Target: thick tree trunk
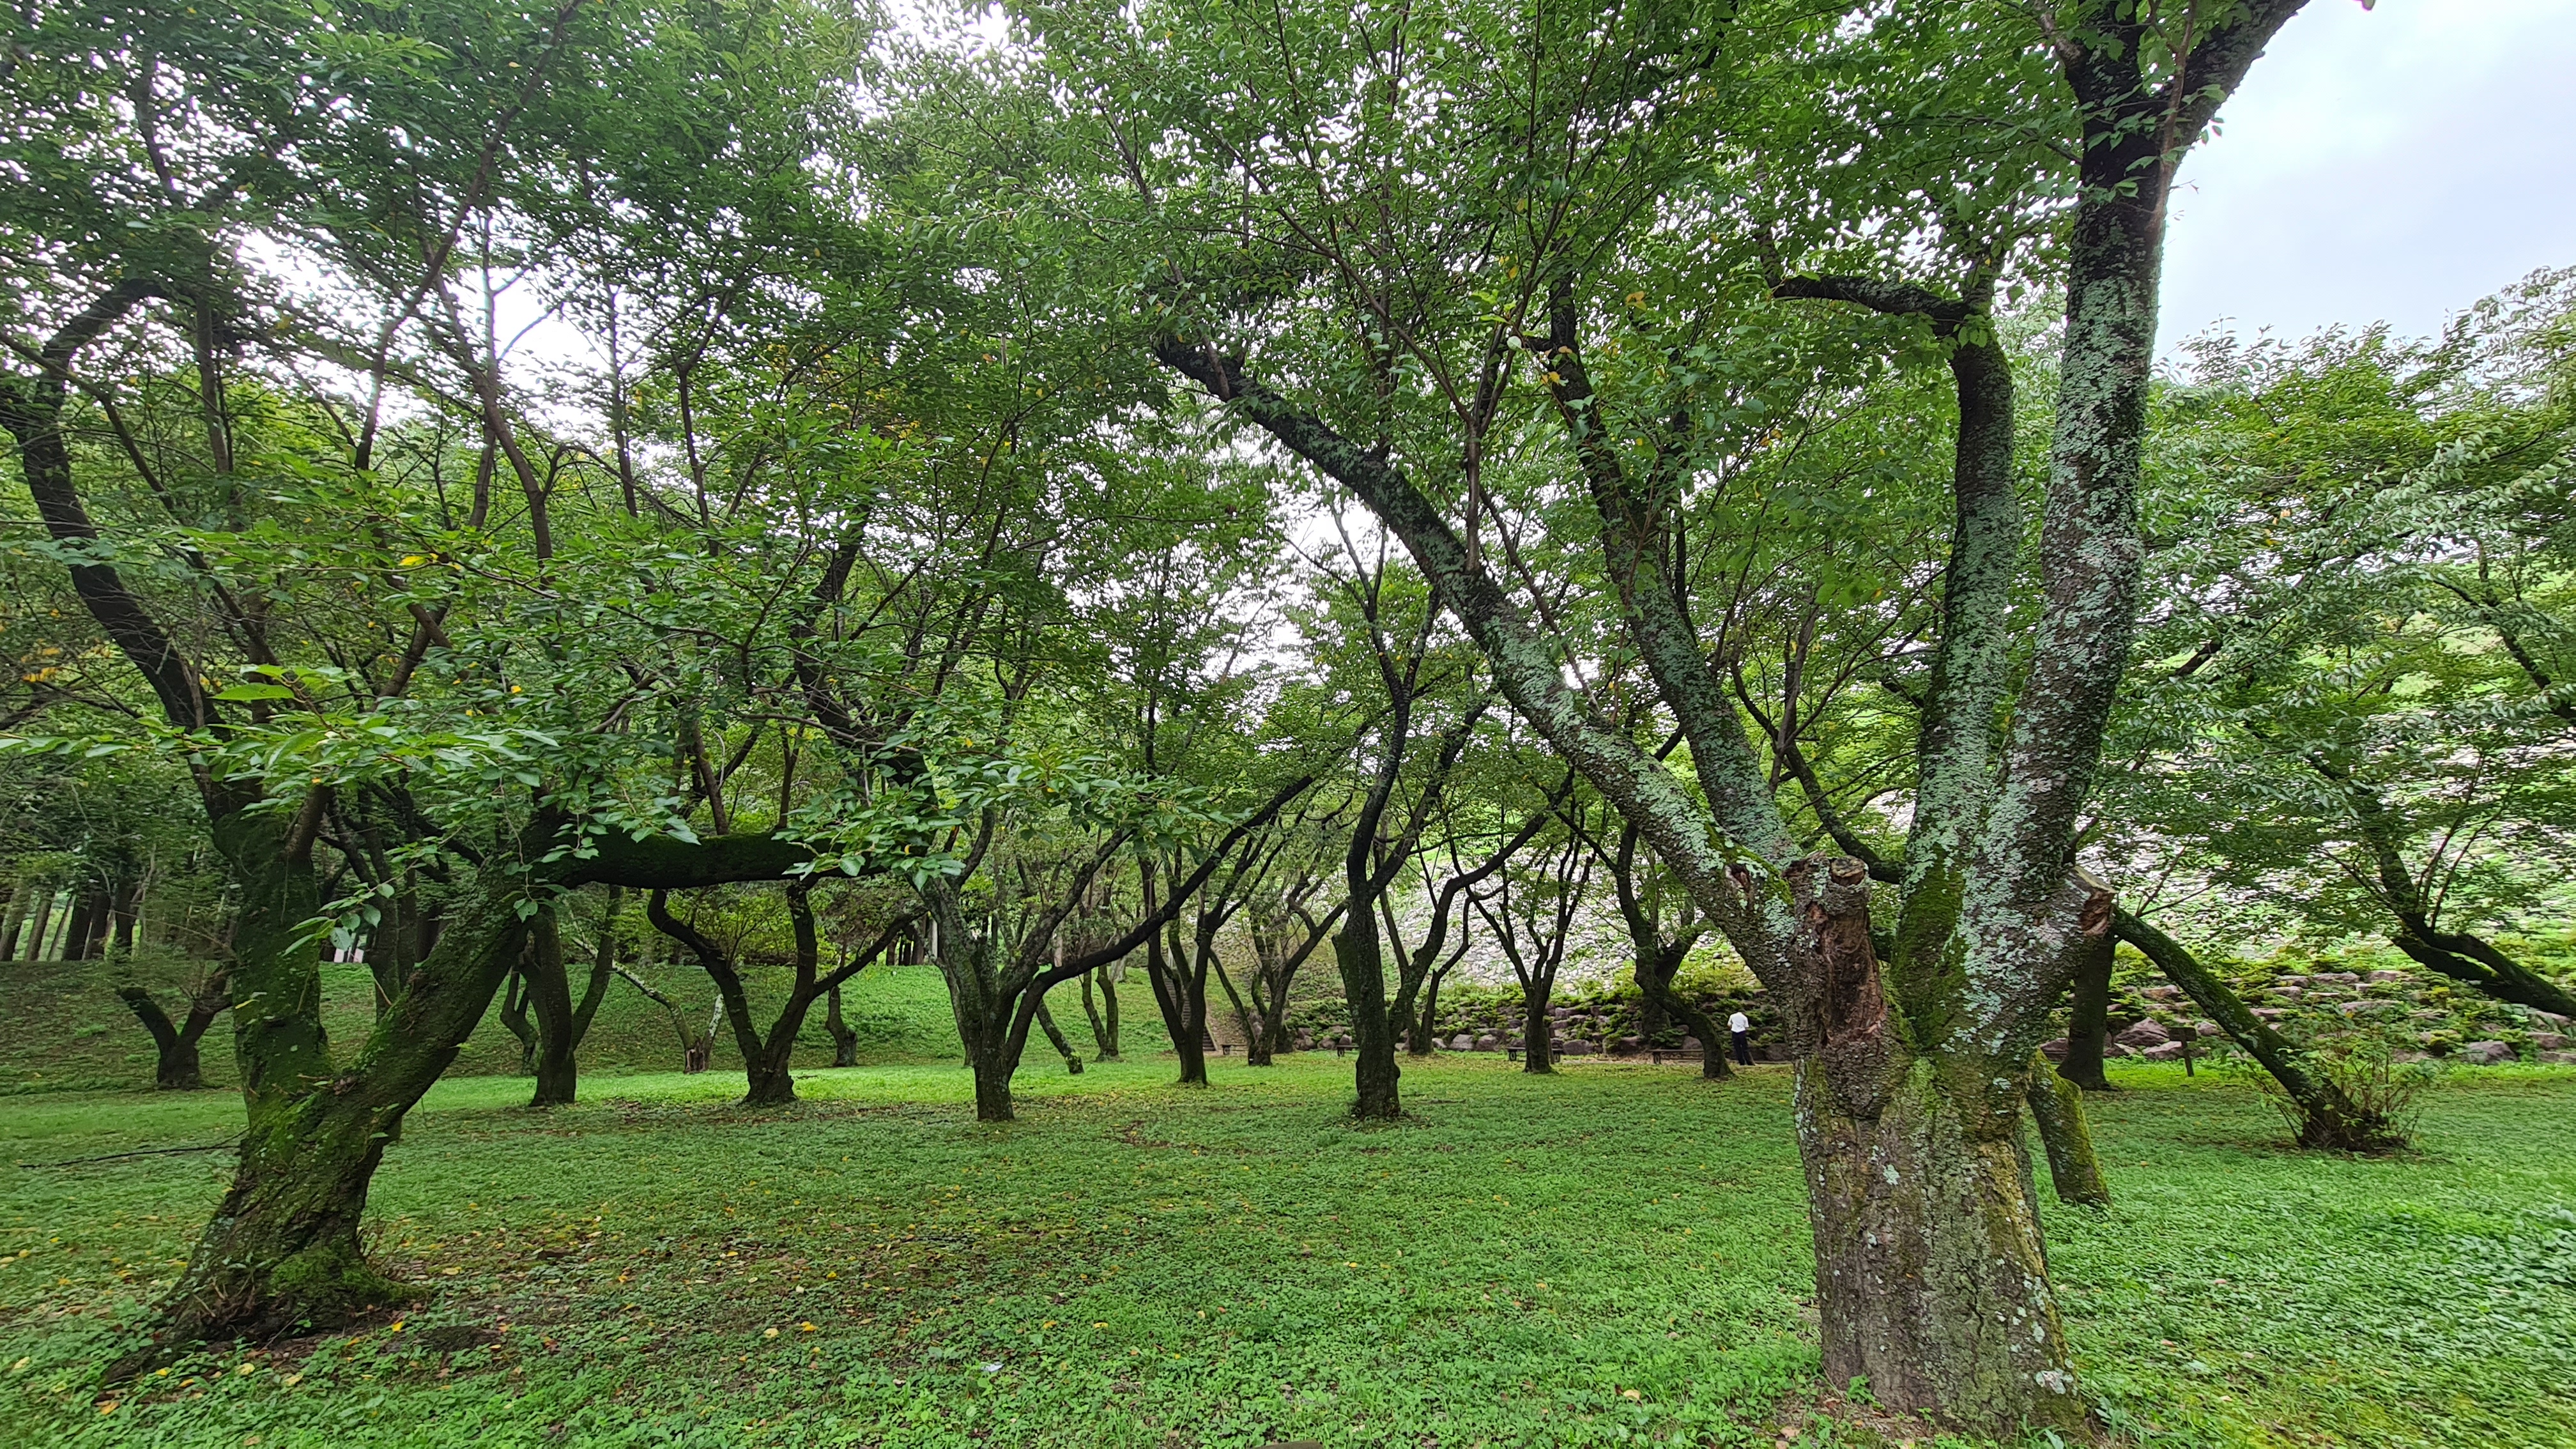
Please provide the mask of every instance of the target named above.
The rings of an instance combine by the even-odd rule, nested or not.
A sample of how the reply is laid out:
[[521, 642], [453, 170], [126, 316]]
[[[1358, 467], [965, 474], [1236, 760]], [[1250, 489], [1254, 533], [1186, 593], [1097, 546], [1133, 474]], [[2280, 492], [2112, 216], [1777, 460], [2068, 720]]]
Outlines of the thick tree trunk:
[[996, 1029], [987, 1038], [981, 1035], [967, 1047], [973, 1076], [977, 1119], [984, 1122], [1008, 1122], [1016, 1119], [1011, 1083], [1016, 1063], [1004, 1030]]
[[1878, 1403], [1931, 1411], [1963, 1423], [2079, 1429], [2085, 1416], [2048, 1275], [2040, 1231], [2027, 1189], [2020, 1139], [2020, 1064], [1914, 1061], [1872, 1117], [1853, 1116], [1840, 1102], [1827, 1057], [1812, 1056], [1799, 1062], [1796, 1117], [1813, 1227], [1825, 1380], [1837, 1387], [1863, 1377]]
[[1553, 1019], [1548, 1011], [1548, 993], [1524, 991], [1523, 1059], [1524, 1073], [1547, 1074], [1554, 1070]]
[[2066, 1060], [2056, 1069], [2059, 1076], [2082, 1090], [2101, 1092], [2116, 1090], [2103, 1073], [2108, 1033], [2108, 1011], [2116, 942], [2110, 934], [2087, 947], [2073, 980]]
[[[216, 832], [244, 887], [231, 971], [236, 1037], [249, 1116], [235, 1177], [162, 1309], [169, 1336], [184, 1340], [234, 1336], [263, 1337], [332, 1326], [367, 1308], [418, 1296], [369, 1265], [357, 1236], [372, 1174], [412, 1106], [442, 1074], [486, 1010], [524, 941], [513, 889], [492, 887], [449, 935], [345, 1071], [333, 1071], [318, 1020], [317, 954], [301, 927], [320, 907], [310, 865], [280, 861], [274, 847], [285, 822], [269, 816], [220, 821]], [[264, 846], [270, 869], [256, 869]]]

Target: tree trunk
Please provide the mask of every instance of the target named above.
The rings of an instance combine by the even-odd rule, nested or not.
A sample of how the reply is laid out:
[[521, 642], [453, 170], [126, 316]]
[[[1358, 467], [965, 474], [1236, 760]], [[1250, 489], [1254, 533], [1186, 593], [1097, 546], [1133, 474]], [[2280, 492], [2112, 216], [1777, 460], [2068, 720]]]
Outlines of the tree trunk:
[[519, 971], [526, 987], [524, 1002], [535, 1018], [535, 1044], [532, 1063], [536, 1081], [530, 1105], [539, 1108], [573, 1104], [577, 1096], [576, 1040], [573, 1028], [574, 1008], [562, 954], [560, 932], [553, 907], [545, 907], [531, 919], [525, 955]]
[[857, 1063], [857, 1037], [855, 1031], [847, 1026], [843, 1014], [843, 994], [841, 986], [835, 985], [829, 991], [827, 997], [826, 1031], [834, 1045], [833, 1067], [838, 1068], [854, 1067]]
[[1532, 1074], [1548, 1074], [1553, 1072], [1555, 1058], [1552, 1033], [1553, 1021], [1548, 1009], [1549, 993], [1543, 990], [1524, 990], [1523, 1071]]
[[135, 946], [135, 933], [143, 887], [141, 879], [122, 881], [110, 894], [108, 909], [107, 951], [122, 956], [130, 956]]
[[2049, 1160], [2054, 1190], [2063, 1202], [2106, 1207], [2112, 1200], [2090, 1137], [2079, 1086], [2051, 1072], [2044, 1056], [2034, 1055], [2026, 1099]]
[[988, 1032], [980, 1032], [967, 1047], [974, 1083], [977, 1120], [985, 1122], [1008, 1122], [1016, 1119], [1011, 1084], [1016, 1063], [1009, 1048], [1007, 1027], [998, 1027]]
[[1179, 1063], [1178, 1085], [1203, 1087], [1208, 1085], [1203, 1038], [1203, 1004], [1196, 1014], [1191, 1010], [1191, 974], [1176, 942], [1168, 960], [1160, 931], [1147, 945], [1147, 976]]
[[2445, 976], [2473, 986], [2489, 997], [2565, 1017], [2576, 1017], [2576, 993], [2516, 961], [2472, 933], [2435, 931], [2421, 917], [2409, 920], [2390, 940], [2411, 959]]
[[[1069, 1075], [1080, 1075], [1084, 1069], [1082, 1061], [1069, 1040], [1057, 1025], [1041, 996], [1035, 1005], [1034, 1014], [1037, 1023], [1064, 1062]], [[1202, 1068], [1202, 1086], [1204, 1081]]]
[[185, 1035], [147, 991], [137, 986], [118, 987], [117, 993], [150, 1034], [156, 1046], [156, 1088], [162, 1090], [194, 1091], [204, 1087], [197, 1037]]
[[32, 925], [27, 930], [26, 959], [30, 961], [42, 960], [54, 907], [54, 891], [49, 887], [43, 887], [34, 905]]
[[1354, 908], [1347, 913], [1345, 927], [1334, 939], [1335, 958], [1343, 979], [1356, 1058], [1353, 1115], [1364, 1121], [1392, 1121], [1400, 1118], [1399, 1073], [1384, 989], [1382, 953], [1372, 910]]
[[318, 954], [301, 929], [321, 905], [309, 862], [283, 861], [275, 848], [287, 823], [275, 815], [217, 821], [215, 831], [243, 886], [230, 973], [236, 1039], [249, 1117], [233, 1182], [192, 1253], [188, 1268], [162, 1306], [168, 1335], [183, 1340], [238, 1336], [261, 1338], [333, 1326], [368, 1308], [419, 1296], [369, 1265], [357, 1234], [373, 1172], [411, 1107], [439, 1078], [482, 1016], [524, 943], [515, 883], [486, 889], [344, 1071], [333, 1071], [318, 1020]]
[[1418, 1058], [1426, 1058], [1432, 1055], [1438, 1039], [1436, 1018], [1438, 993], [1448, 971], [1444, 969], [1432, 973], [1424, 983], [1420, 1008], [1408, 1037], [1409, 1054]]
[[88, 943], [92, 935], [98, 901], [96, 888], [84, 884], [74, 892], [72, 909], [64, 933], [60, 959], [67, 961], [79, 961], [89, 959]]
[[1871, 1118], [1846, 1111], [1826, 1057], [1813, 1055], [1799, 1061], [1796, 1117], [1813, 1224], [1825, 1381], [1837, 1387], [1863, 1377], [1878, 1403], [1927, 1409], [1964, 1423], [2079, 1429], [2085, 1416], [2052, 1290], [2020, 1145], [2020, 1063], [1987, 1073], [1988, 1063], [1915, 1060]]
[[[517, 1041], [520, 1047], [519, 1075], [535, 1074], [538, 1048], [538, 1037], [530, 1016], [529, 991], [524, 972], [514, 969], [507, 981], [497, 1014], [501, 1022]], [[393, 1000], [379, 997], [379, 1020], [389, 1012]]]
[[2116, 1090], [2103, 1073], [2107, 1045], [2109, 1000], [2116, 945], [2115, 937], [2108, 935], [2087, 947], [2073, 981], [2066, 1057], [2056, 1074], [2083, 1090], [2101, 1092]]

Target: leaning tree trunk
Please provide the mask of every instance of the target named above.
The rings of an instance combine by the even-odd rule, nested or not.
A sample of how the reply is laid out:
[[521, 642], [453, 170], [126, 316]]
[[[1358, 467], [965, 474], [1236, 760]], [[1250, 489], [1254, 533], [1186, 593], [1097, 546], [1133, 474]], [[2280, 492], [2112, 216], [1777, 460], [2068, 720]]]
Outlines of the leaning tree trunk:
[[2059, 1076], [2083, 1090], [2099, 1092], [2115, 1091], [2104, 1070], [2108, 1031], [2108, 1012], [2116, 943], [2110, 934], [2086, 948], [2072, 984], [2070, 1020], [2065, 1061], [2056, 1069]]
[[1068, 1075], [1081, 1075], [1084, 1069], [1083, 1062], [1068, 1038], [1054, 1020], [1042, 996], [1035, 1002], [1034, 1013], [1036, 1022], [1065, 1064]]
[[2267, 1071], [2295, 1107], [2301, 1119], [2300, 1145], [2360, 1152], [2383, 1152], [2404, 1145], [2403, 1133], [2382, 1115], [2356, 1104], [2291, 1043], [2244, 1005], [2243, 1001], [2187, 950], [2156, 928], [2122, 910], [2114, 916], [2115, 933], [2138, 949]]
[[[318, 953], [301, 928], [321, 906], [309, 863], [279, 862], [273, 846], [284, 822], [257, 818], [218, 821], [216, 831], [243, 888], [230, 977], [248, 1117], [234, 1178], [162, 1309], [169, 1338], [267, 1337], [334, 1326], [371, 1307], [418, 1297], [369, 1263], [358, 1235], [372, 1175], [411, 1107], [437, 1081], [488, 1007], [524, 940], [513, 889], [491, 888], [446, 938], [345, 1070], [333, 1071], [317, 1017]], [[263, 844], [271, 864], [258, 869]]]

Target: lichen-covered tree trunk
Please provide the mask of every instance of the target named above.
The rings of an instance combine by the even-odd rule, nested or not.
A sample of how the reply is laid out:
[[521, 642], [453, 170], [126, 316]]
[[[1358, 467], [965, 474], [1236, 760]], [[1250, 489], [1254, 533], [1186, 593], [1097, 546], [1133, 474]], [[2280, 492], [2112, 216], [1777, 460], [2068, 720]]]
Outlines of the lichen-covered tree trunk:
[[1828, 1059], [1810, 1056], [1799, 1063], [1795, 1121], [1809, 1190], [1826, 1380], [1837, 1388], [1863, 1378], [1878, 1403], [1931, 1410], [1964, 1423], [2076, 1427], [2084, 1416], [2020, 1154], [2019, 1062], [1916, 1059], [1906, 1068], [1873, 1117], [1858, 1117], [1841, 1108]]

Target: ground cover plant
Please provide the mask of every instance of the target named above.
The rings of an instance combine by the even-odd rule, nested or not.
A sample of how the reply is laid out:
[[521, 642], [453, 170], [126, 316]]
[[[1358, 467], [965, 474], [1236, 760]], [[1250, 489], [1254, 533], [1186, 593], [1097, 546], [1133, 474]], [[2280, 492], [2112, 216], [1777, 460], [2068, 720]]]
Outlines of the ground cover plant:
[[[1720, 1086], [1684, 1067], [1575, 1062], [1554, 1078], [1528, 1078], [1494, 1056], [1443, 1055], [1416, 1069], [1416, 1116], [1393, 1127], [1354, 1128], [1336, 1058], [1298, 1053], [1265, 1072], [1216, 1063], [1206, 1092], [1171, 1087], [1169, 1058], [1024, 1081], [1020, 1123], [975, 1126], [969, 1074], [953, 1064], [810, 1074], [786, 1112], [747, 1112], [708, 1077], [619, 1077], [577, 1107], [531, 1114], [507, 1079], [453, 1080], [432, 1093], [379, 1182], [372, 1244], [385, 1264], [437, 1286], [434, 1300], [319, 1339], [213, 1348], [102, 1394], [95, 1359], [173, 1275], [224, 1171], [211, 1155], [11, 1167], [0, 1236], [0, 1413], [14, 1442], [93, 1445], [618, 1444], [1237, 1446], [1305, 1436], [1331, 1445], [1705, 1443], [1856, 1442], [1851, 1429], [1809, 1420], [1816, 1362], [1811, 1259], [1796, 1204], [1786, 1068], [1758, 1068]], [[2567, 1149], [2576, 1073], [2546, 1067], [2454, 1075], [2430, 1100], [2419, 1157], [2375, 1160], [2290, 1151], [2253, 1091], [2220, 1077], [2114, 1062], [2121, 1093], [2093, 1111], [2114, 1207], [2043, 1212], [2083, 1381], [2116, 1435], [2137, 1445], [2560, 1445], [2576, 1432], [2576, 1172]], [[58, 1094], [0, 1103], [9, 1161], [47, 1163], [217, 1139], [236, 1129], [222, 1099]]]

